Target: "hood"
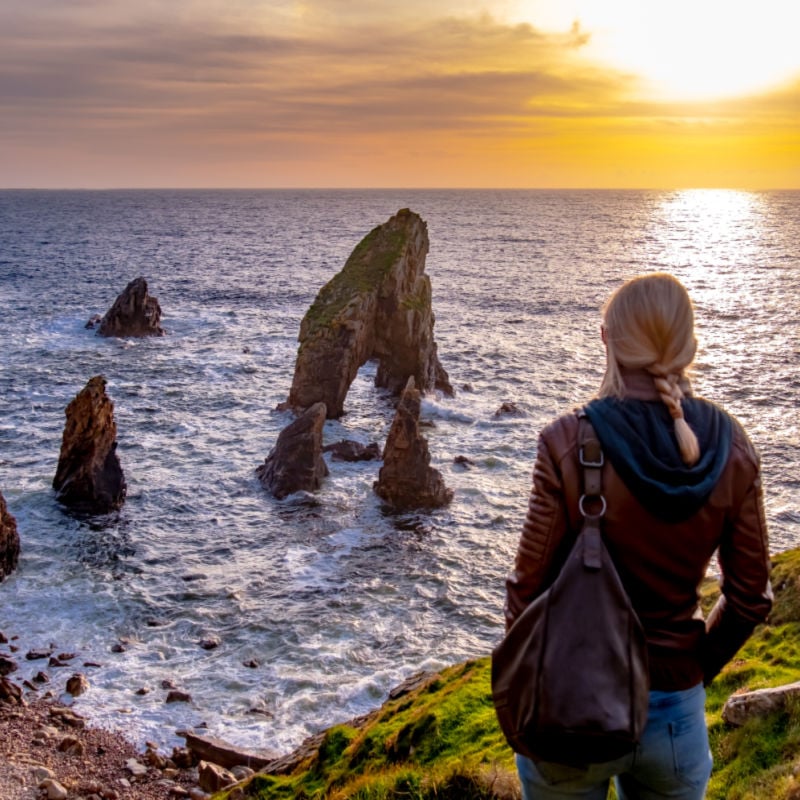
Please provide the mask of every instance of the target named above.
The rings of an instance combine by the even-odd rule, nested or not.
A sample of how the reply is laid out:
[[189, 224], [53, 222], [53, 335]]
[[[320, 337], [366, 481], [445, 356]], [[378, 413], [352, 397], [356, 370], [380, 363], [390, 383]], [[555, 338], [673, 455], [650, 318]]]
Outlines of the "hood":
[[606, 456], [628, 488], [651, 514], [668, 522], [677, 522], [687, 519], [705, 503], [718, 481], [727, 462], [732, 438], [732, 421], [726, 413], [710, 402], [695, 397], [686, 397], [682, 401], [685, 419], [698, 438], [701, 455], [697, 463], [690, 467], [683, 464], [675, 435], [673, 421], [666, 406], [659, 400], [603, 398], [586, 405], [586, 413], [601, 443]]

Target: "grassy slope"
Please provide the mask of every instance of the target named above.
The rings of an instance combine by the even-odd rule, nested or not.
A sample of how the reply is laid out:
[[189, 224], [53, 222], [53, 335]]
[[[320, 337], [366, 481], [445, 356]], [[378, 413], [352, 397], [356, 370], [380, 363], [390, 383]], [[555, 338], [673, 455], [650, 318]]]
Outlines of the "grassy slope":
[[[491, 700], [489, 659], [485, 658], [444, 670], [432, 684], [386, 704], [367, 726], [359, 730], [343, 725], [329, 729], [318, 755], [291, 776], [256, 776], [246, 789], [246, 797], [261, 800], [277, 798], [384, 800], [404, 798], [419, 800], [476, 800], [480, 798], [505, 798], [514, 797], [514, 759], [498, 729]], [[738, 690], [748, 690], [794, 682], [800, 678], [800, 550], [777, 555], [773, 574], [776, 602], [769, 624], [761, 627], [708, 690], [707, 715], [715, 764], [707, 800], [800, 800], [800, 782], [792, 774], [800, 765], [800, 707], [734, 729], [722, 722], [721, 711], [727, 696]], [[708, 586], [705, 603], [712, 604], [717, 589]]]

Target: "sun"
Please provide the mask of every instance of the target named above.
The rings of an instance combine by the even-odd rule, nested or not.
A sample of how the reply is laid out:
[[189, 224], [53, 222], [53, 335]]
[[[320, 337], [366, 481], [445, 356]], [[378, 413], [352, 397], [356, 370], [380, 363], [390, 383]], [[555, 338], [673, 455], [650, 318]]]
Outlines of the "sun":
[[800, 28], [800, 2], [792, 0], [672, 0], [661, 2], [632, 0], [520, 0], [518, 13], [526, 15], [532, 24], [568, 26], [577, 19], [581, 29], [591, 35], [586, 55], [639, 77], [650, 96], [670, 100], [710, 100], [750, 94], [783, 84], [800, 76], [800, 48], [797, 44], [797, 32]]

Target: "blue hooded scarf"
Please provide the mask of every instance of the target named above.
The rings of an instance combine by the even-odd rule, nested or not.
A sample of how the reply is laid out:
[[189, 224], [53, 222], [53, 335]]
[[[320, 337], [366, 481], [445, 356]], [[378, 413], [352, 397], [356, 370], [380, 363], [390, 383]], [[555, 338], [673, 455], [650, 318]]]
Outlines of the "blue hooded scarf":
[[592, 401], [586, 407], [586, 413], [600, 441], [606, 456], [628, 488], [651, 514], [668, 522], [680, 522], [690, 517], [705, 503], [718, 481], [727, 462], [733, 434], [732, 420], [726, 413], [710, 402], [687, 396], [681, 401], [685, 419], [697, 436], [701, 454], [697, 463], [690, 467], [683, 462], [674, 432], [674, 424], [667, 408], [660, 400], [619, 399], [607, 397]]

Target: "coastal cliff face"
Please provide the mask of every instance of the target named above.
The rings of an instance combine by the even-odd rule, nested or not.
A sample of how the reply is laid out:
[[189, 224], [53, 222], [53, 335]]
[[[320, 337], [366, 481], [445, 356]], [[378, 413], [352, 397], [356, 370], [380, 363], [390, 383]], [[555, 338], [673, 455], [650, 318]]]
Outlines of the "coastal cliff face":
[[165, 332], [160, 324], [161, 308], [156, 297], [149, 296], [147, 282], [142, 276], [130, 282], [99, 323], [98, 334], [107, 337], [133, 337], [162, 336]]
[[436, 389], [453, 394], [447, 373], [440, 364], [433, 335], [434, 317], [431, 307], [431, 287], [429, 278], [424, 272], [429, 243], [426, 223], [416, 214], [405, 208], [364, 238], [353, 251], [342, 270], [322, 288], [301, 323], [298, 354], [288, 404], [295, 408], [306, 408], [317, 402], [325, 402], [329, 418], [339, 418], [343, 413], [346, 394], [359, 369], [368, 359], [379, 360], [376, 384], [398, 394], [412, 375], [421, 391]]
[[453, 493], [445, 484], [442, 475], [430, 465], [430, 455], [426, 439], [420, 432], [419, 423], [421, 400], [420, 392], [416, 389], [414, 378], [410, 377], [401, 396], [383, 453], [383, 464], [373, 490], [393, 509], [399, 511], [423, 508], [436, 508], [446, 505], [452, 499]]
[[9, 575], [17, 566], [20, 548], [20, 542], [15, 517], [9, 513], [2, 493], [0, 493], [0, 582]]
[[59, 501], [75, 511], [100, 514], [122, 507], [126, 494], [126, 483], [116, 451], [117, 433], [113, 404], [105, 392], [106, 382], [102, 376], [94, 376], [66, 408], [66, 421], [57, 470], [53, 482]]

